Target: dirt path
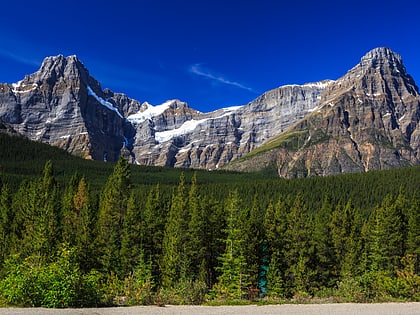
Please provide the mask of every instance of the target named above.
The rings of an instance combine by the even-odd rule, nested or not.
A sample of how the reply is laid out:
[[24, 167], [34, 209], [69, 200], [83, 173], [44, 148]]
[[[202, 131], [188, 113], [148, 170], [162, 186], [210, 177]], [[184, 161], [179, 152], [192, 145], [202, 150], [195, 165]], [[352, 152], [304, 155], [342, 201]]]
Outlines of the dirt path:
[[296, 305], [291, 304], [285, 305], [247, 306], [219, 306], [215, 307], [207, 306], [189, 306], [139, 307], [102, 308], [80, 309], [64, 309], [26, 308], [0, 308], [0, 315], [42, 315], [46, 314], [71, 315], [135, 315], [139, 314], [144, 315], [234, 315], [273, 315], [277, 314], [298, 315], [373, 315], [420, 315], [420, 302], [418, 303], [395, 303], [373, 304], [318, 304]]

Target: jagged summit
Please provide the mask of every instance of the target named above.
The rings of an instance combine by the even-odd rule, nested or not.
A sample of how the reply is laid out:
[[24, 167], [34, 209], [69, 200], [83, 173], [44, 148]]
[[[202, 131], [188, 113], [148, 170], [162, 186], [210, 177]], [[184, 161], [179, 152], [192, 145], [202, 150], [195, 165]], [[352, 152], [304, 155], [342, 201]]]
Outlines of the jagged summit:
[[371, 50], [364, 55], [361, 59], [361, 63], [363, 63], [371, 61], [384, 60], [388, 60], [392, 61], [396, 63], [402, 63], [402, 57], [398, 54], [392, 51], [390, 48], [386, 47], [379, 47]]
[[[223, 167], [251, 152], [257, 159], [248, 156], [238, 169], [247, 170], [264, 167], [276, 168], [279, 175], [287, 177], [321, 175], [389, 168], [419, 163], [420, 151], [420, 97], [413, 79], [407, 74], [400, 55], [385, 46], [370, 51], [361, 58], [360, 62], [336, 81], [327, 80], [299, 85], [286, 85], [267, 91], [246, 105], [223, 108], [207, 113], [201, 113], [180, 100], [170, 100], [156, 106], [131, 99], [123, 94], [104, 89], [75, 55], [67, 57], [60, 55], [45, 58], [39, 70], [14, 84], [0, 84], [0, 119], [28, 138], [64, 148], [70, 152], [88, 158], [111, 161], [118, 159], [123, 150], [131, 155], [131, 162], [140, 164], [213, 169]], [[263, 157], [257, 152], [270, 152]], [[284, 144], [273, 150], [277, 143]], [[266, 144], [270, 149], [263, 151]]]

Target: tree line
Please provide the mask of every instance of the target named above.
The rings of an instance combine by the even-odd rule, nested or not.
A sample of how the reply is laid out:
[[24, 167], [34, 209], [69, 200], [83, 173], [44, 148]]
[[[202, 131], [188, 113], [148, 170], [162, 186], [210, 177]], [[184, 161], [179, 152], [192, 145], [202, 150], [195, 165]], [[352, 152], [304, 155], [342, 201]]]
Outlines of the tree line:
[[[407, 193], [407, 187], [394, 178], [392, 192], [377, 196], [359, 197], [355, 193], [368, 184], [371, 177], [347, 176], [346, 180], [353, 179], [354, 191], [344, 194], [338, 177], [324, 182], [321, 188], [317, 180], [269, 181], [266, 187], [259, 182], [199, 185], [196, 172], [188, 181], [182, 172], [176, 185], [166, 186], [162, 184], [136, 186], [132, 179], [132, 167], [121, 157], [99, 192], [92, 189], [86, 177], [75, 173], [65, 185], [58, 184], [51, 160], [46, 163], [41, 177], [23, 181], [13, 191], [5, 182], [1, 185], [0, 206], [0, 304], [55, 307], [111, 305], [224, 303], [250, 301], [280, 301], [293, 299], [330, 298], [340, 301], [420, 300], [420, 202], [418, 186]], [[307, 189], [289, 191], [274, 189], [272, 185], [293, 185]]]

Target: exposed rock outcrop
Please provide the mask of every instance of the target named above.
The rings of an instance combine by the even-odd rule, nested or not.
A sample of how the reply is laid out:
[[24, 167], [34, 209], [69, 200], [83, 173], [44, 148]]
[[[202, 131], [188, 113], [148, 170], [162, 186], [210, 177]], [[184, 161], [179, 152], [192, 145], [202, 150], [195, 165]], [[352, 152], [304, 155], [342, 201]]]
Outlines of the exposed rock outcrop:
[[122, 94], [101, 87], [76, 56], [64, 57], [60, 55], [46, 58], [39, 70], [15, 84], [0, 84], [0, 119], [19, 133], [31, 139], [45, 142], [65, 149], [74, 154], [93, 159], [115, 161], [121, 153], [137, 164], [214, 169], [225, 167], [229, 169], [250, 171], [268, 167], [275, 169], [281, 177], [298, 177], [384, 169], [420, 163], [420, 98], [418, 89], [413, 80], [407, 73], [399, 55], [386, 48], [377, 48], [367, 53], [355, 67], [336, 81], [329, 80], [301, 85], [289, 85], [270, 90], [246, 105], [224, 108], [208, 113], [201, 113], [180, 100], [171, 100], [155, 107], [146, 102], [141, 103]]
[[271, 139], [270, 146], [260, 148], [261, 153], [230, 165], [231, 169], [252, 170], [261, 168], [261, 160], [267, 165], [275, 166], [280, 176], [287, 177], [322, 175], [385, 169], [416, 164], [420, 163], [419, 144], [420, 99], [418, 89], [413, 80], [407, 73], [399, 55], [386, 48], [377, 48], [366, 54], [357, 65], [341, 78], [329, 85], [323, 93], [319, 104], [315, 110], [276, 139]]

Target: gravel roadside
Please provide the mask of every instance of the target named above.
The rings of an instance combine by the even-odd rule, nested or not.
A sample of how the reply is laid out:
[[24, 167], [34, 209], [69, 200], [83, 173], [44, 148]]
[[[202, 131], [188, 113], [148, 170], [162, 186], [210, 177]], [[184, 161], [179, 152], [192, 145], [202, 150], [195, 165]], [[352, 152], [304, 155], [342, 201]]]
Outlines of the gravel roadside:
[[277, 314], [298, 315], [373, 315], [420, 315], [420, 302], [415, 303], [391, 303], [369, 304], [354, 304], [350, 303], [334, 304], [299, 304], [273, 305], [257, 306], [253, 305], [247, 306], [167, 306], [163, 307], [149, 306], [145, 306], [109, 308], [69, 309], [22, 308], [0, 308], [0, 315], [42, 315], [46, 314], [71, 315], [135, 315], [139, 314], [144, 315], [237, 315], [273, 315]]

